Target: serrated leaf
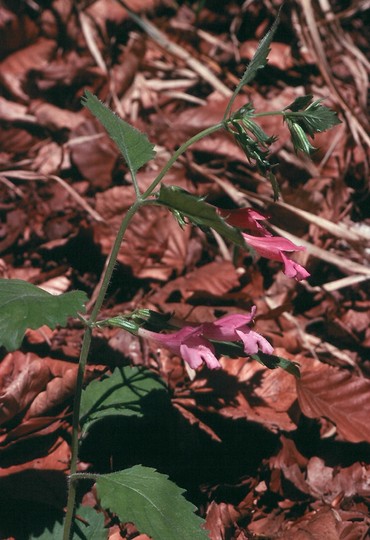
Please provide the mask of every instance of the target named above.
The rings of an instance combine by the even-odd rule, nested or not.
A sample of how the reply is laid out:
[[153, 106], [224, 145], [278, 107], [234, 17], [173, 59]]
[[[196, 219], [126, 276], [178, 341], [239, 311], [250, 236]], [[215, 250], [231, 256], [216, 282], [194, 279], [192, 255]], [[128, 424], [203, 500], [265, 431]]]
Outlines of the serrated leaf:
[[193, 224], [211, 228], [213, 229], [226, 239], [246, 250], [246, 245], [240, 232], [235, 228], [228, 225], [217, 213], [215, 208], [204, 201], [204, 200], [189, 193], [176, 186], [167, 186], [162, 183], [158, 197], [158, 201], [172, 210], [186, 216]]
[[110, 109], [106, 106], [94, 95], [86, 90], [85, 95], [81, 100], [82, 104], [89, 109], [94, 116], [100, 121], [107, 131], [109, 135], [118, 147], [124, 158], [133, 177], [139, 168], [155, 157], [154, 145], [150, 143], [146, 135], [141, 132], [120, 118]]
[[[94, 509], [90, 507], [80, 506], [76, 511], [76, 517], [74, 522], [72, 540], [107, 540], [108, 536], [108, 530], [104, 526], [104, 515], [95, 511]], [[47, 513], [47, 525], [45, 525], [45, 529], [39, 533], [33, 534], [29, 537], [29, 540], [63, 540], [64, 526], [64, 518], [62, 521], [60, 517], [53, 522], [52, 521], [54, 512], [52, 510]], [[39, 517], [39, 523], [43, 517], [45, 517], [45, 509], [44, 511], [44, 515]], [[83, 518], [83, 522], [77, 518]]]
[[283, 109], [284, 110], [290, 110], [294, 112], [301, 110], [306, 108], [312, 100], [313, 96], [312, 94], [307, 94], [309, 95], [300, 96], [297, 98], [290, 104]]
[[17, 349], [21, 344], [26, 328], [36, 329], [46, 324], [53, 330], [57, 325], [65, 326], [69, 317], [75, 317], [80, 312], [85, 312], [86, 294], [81, 291], [73, 291], [58, 295], [53, 295], [32, 284], [22, 280], [12, 279], [0, 279], [0, 345], [11, 351]]
[[267, 64], [267, 60], [270, 50], [270, 46], [275, 32], [279, 23], [279, 13], [276, 19], [270, 29], [267, 33], [259, 43], [256, 51], [252, 59], [247, 67], [239, 84], [238, 83], [238, 88], [250, 83], [255, 77], [258, 70], [263, 68]]
[[113, 512], [117, 514], [121, 522], [133, 522], [140, 531], [150, 536], [155, 540], [204, 540], [208, 539], [208, 532], [201, 528], [203, 520], [193, 513], [196, 508], [182, 496], [183, 490], [170, 481], [167, 476], [159, 473], [151, 468], [137, 465], [129, 469], [110, 474], [100, 475], [96, 480], [97, 493], [103, 508], [108, 508]]
[[[99, 512], [88, 506], [80, 506], [76, 511], [76, 516], [74, 522], [74, 532], [72, 540], [107, 540], [108, 536], [108, 529], [104, 527], [105, 518], [103, 513]], [[82, 521], [77, 518], [82, 518]]]
[[82, 426], [82, 435], [83, 437], [94, 423], [107, 417], [116, 416], [142, 416], [148, 412], [149, 405], [153, 404], [154, 392], [157, 404], [159, 399], [168, 399], [168, 392], [165, 383], [155, 374], [151, 371], [144, 368], [126, 366], [122, 368], [116, 368], [110, 376], [102, 380], [95, 380], [90, 383], [82, 393], [80, 416], [80, 422]]
[[340, 124], [341, 122], [338, 118], [336, 112], [321, 104], [322, 99], [319, 99], [307, 107], [302, 113], [300, 120], [303, 125], [303, 127], [308, 134], [312, 136], [316, 133], [325, 131], [336, 125]]

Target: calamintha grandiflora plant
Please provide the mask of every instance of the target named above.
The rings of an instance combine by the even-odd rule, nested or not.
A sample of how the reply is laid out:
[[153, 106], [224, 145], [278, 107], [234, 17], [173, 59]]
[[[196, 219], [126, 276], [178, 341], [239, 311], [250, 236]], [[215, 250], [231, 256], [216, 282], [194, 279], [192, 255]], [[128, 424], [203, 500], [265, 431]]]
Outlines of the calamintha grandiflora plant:
[[211, 228], [235, 246], [281, 262], [285, 275], [298, 280], [308, 278], [309, 272], [290, 257], [290, 253], [304, 249], [281, 237], [272, 236], [263, 224], [264, 216], [250, 208], [231, 210], [220, 209], [175, 186], [162, 185], [161, 181], [174, 162], [194, 143], [219, 130], [227, 130], [243, 150], [247, 158], [272, 183], [274, 198], [278, 198], [278, 187], [269, 158], [269, 148], [276, 138], [265, 133], [258, 124], [258, 116], [281, 115], [289, 131], [295, 150], [309, 154], [314, 150], [308, 138], [339, 123], [336, 114], [310, 95], [302, 96], [281, 110], [255, 113], [252, 103], [247, 103], [236, 112], [232, 112], [233, 103], [243, 86], [250, 83], [259, 69], [265, 66], [272, 38], [278, 23], [277, 19], [262, 41], [233, 94], [221, 121], [197, 134], [179, 147], [147, 190], [142, 194], [137, 181], [137, 171], [155, 156], [154, 148], [145, 135], [121, 119], [88, 91], [81, 101], [103, 125], [121, 152], [130, 173], [136, 200], [123, 217], [103, 275], [98, 296], [89, 317], [85, 313], [86, 294], [80, 290], [54, 296], [29, 283], [19, 280], [0, 280], [0, 344], [11, 351], [20, 346], [26, 329], [67, 324], [68, 317], [78, 317], [86, 326], [80, 356], [73, 412], [72, 454], [70, 467], [68, 501], [64, 522], [58, 532], [51, 533], [54, 539], [63, 533], [63, 539], [76, 538], [107, 537], [103, 515], [90, 508], [78, 507], [76, 519], [76, 485], [80, 479], [94, 480], [101, 507], [115, 513], [122, 522], [134, 522], [139, 530], [157, 540], [200, 540], [208, 537], [201, 518], [194, 513], [195, 507], [183, 497], [183, 491], [165, 476], [150, 468], [139, 465], [120, 471], [104, 475], [77, 472], [79, 438], [85, 436], [94, 423], [122, 408], [139, 416], [145, 414], [140, 399], [153, 390], [165, 390], [165, 384], [149, 370], [128, 367], [114, 370], [110, 376], [92, 382], [83, 390], [83, 379], [93, 331], [106, 326], [115, 326], [154, 342], [180, 356], [194, 370], [205, 364], [210, 369], [220, 369], [219, 355], [252, 357], [270, 369], [279, 367], [299, 377], [299, 366], [274, 354], [273, 346], [250, 326], [256, 312], [254, 307], [247, 313], [233, 314], [199, 324], [174, 319], [169, 315], [141, 309], [109, 319], [98, 319], [125, 232], [136, 212], [148, 205], [168, 207], [182, 227], [187, 223], [204, 228]]

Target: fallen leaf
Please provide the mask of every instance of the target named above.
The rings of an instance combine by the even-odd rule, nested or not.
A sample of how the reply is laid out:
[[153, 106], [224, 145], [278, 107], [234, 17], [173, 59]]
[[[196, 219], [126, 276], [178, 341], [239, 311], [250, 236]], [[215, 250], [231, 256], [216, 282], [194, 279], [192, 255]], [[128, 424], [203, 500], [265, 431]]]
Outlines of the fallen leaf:
[[297, 394], [300, 407], [303, 413], [310, 418], [326, 417], [336, 425], [338, 432], [342, 439], [352, 442], [370, 441], [370, 426], [369, 422], [370, 398], [370, 381], [356, 376], [345, 370], [332, 367], [316, 360], [302, 361], [301, 379], [296, 379]]

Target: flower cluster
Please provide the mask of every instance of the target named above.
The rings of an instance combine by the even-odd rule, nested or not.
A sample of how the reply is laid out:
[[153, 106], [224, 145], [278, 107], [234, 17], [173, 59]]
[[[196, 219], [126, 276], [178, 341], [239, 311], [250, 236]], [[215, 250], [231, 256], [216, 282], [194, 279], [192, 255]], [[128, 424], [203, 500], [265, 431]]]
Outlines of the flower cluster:
[[217, 369], [221, 367], [218, 359], [215, 354], [215, 348], [212, 341], [227, 342], [239, 342], [243, 343], [244, 352], [249, 355], [255, 354], [260, 350], [267, 354], [273, 354], [273, 348], [269, 342], [262, 336], [251, 329], [249, 325], [254, 317], [256, 309], [254, 305], [249, 314], [233, 314], [224, 316], [213, 322], [204, 323], [194, 326], [186, 326], [176, 332], [169, 334], [161, 334], [140, 328], [138, 332], [140, 336], [154, 341], [180, 356], [188, 363], [191, 368], [195, 369], [202, 365], [203, 361], [210, 369]]
[[248, 229], [259, 234], [259, 236], [251, 235], [243, 232], [242, 234], [247, 244], [251, 246], [260, 255], [271, 260], [276, 260], [284, 263], [284, 272], [288, 277], [292, 277], [298, 280], [306, 279], [310, 276], [309, 272], [303, 267], [288, 257], [286, 253], [305, 250], [304, 247], [296, 245], [289, 240], [282, 237], [274, 236], [259, 222], [267, 218], [256, 211], [249, 208], [242, 209], [230, 210], [218, 209], [219, 214], [224, 218], [227, 223], [233, 226], [244, 229]]

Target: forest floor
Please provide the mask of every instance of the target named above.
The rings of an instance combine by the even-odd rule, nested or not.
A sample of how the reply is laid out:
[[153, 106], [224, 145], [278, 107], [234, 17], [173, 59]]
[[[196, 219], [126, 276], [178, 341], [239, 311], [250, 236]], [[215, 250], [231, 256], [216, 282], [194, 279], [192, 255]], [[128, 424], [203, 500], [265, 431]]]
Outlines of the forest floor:
[[[91, 431], [80, 447], [81, 469], [105, 473], [142, 463], [166, 474], [181, 487], [207, 523], [211, 539], [238, 540], [258, 538], [358, 540], [369, 538], [370, 470], [370, 305], [369, 294], [370, 214], [367, 103], [369, 42], [364, 21], [368, 2], [294, 0], [285, 3], [267, 66], [241, 94], [240, 105], [251, 100], [257, 112], [281, 109], [303, 94], [312, 94], [337, 112], [342, 124], [315, 137], [312, 161], [295, 152], [280, 116], [260, 119], [265, 132], [280, 136], [271, 149], [282, 197], [274, 203], [270, 184], [247, 162], [243, 153], [226, 134], [216, 134], [192, 147], [167, 174], [165, 182], [185, 189], [222, 208], [250, 206], [268, 216], [273, 232], [307, 248], [296, 257], [312, 276], [301, 283], [284, 275], [280, 263], [239, 255], [236, 261], [230, 248], [222, 239], [190, 226], [181, 231], [170, 213], [151, 207], [136, 216], [122, 246], [102, 316], [113, 316], [142, 306], [199, 322], [257, 306], [256, 329], [271, 342], [279, 355], [300, 364], [300, 380], [280, 369], [268, 370], [254, 360], [221, 358], [222, 370], [200, 369], [193, 378], [181, 359], [118, 329], [95, 332], [86, 377], [90, 380], [125, 365], [145, 365], [160, 375], [169, 387], [171, 407], [155, 409], [146, 421], [129, 417], [110, 418]], [[140, 188], [148, 186], [174, 150], [187, 138], [221, 119], [233, 89], [282, 4], [280, 0], [205, 2], [162, 0], [126, 0], [130, 8], [162, 32], [154, 40], [132, 20], [119, 1], [27, 0], [0, 4], [0, 277], [23, 279], [56, 294], [79, 288], [94, 299], [104, 265], [122, 216], [133, 202], [134, 193], [125, 164], [103, 128], [80, 103], [87, 88], [156, 144], [157, 157], [138, 173]], [[44, 538], [65, 505], [70, 448], [72, 399], [83, 330], [81, 321], [70, 321], [65, 328], [28, 330], [20, 350], [10, 353], [0, 350], [0, 538]], [[105, 515], [110, 538], [148, 538], [130, 524], [120, 524], [109, 514]], [[89, 485], [79, 495], [86, 505], [97, 506], [94, 491]]]

